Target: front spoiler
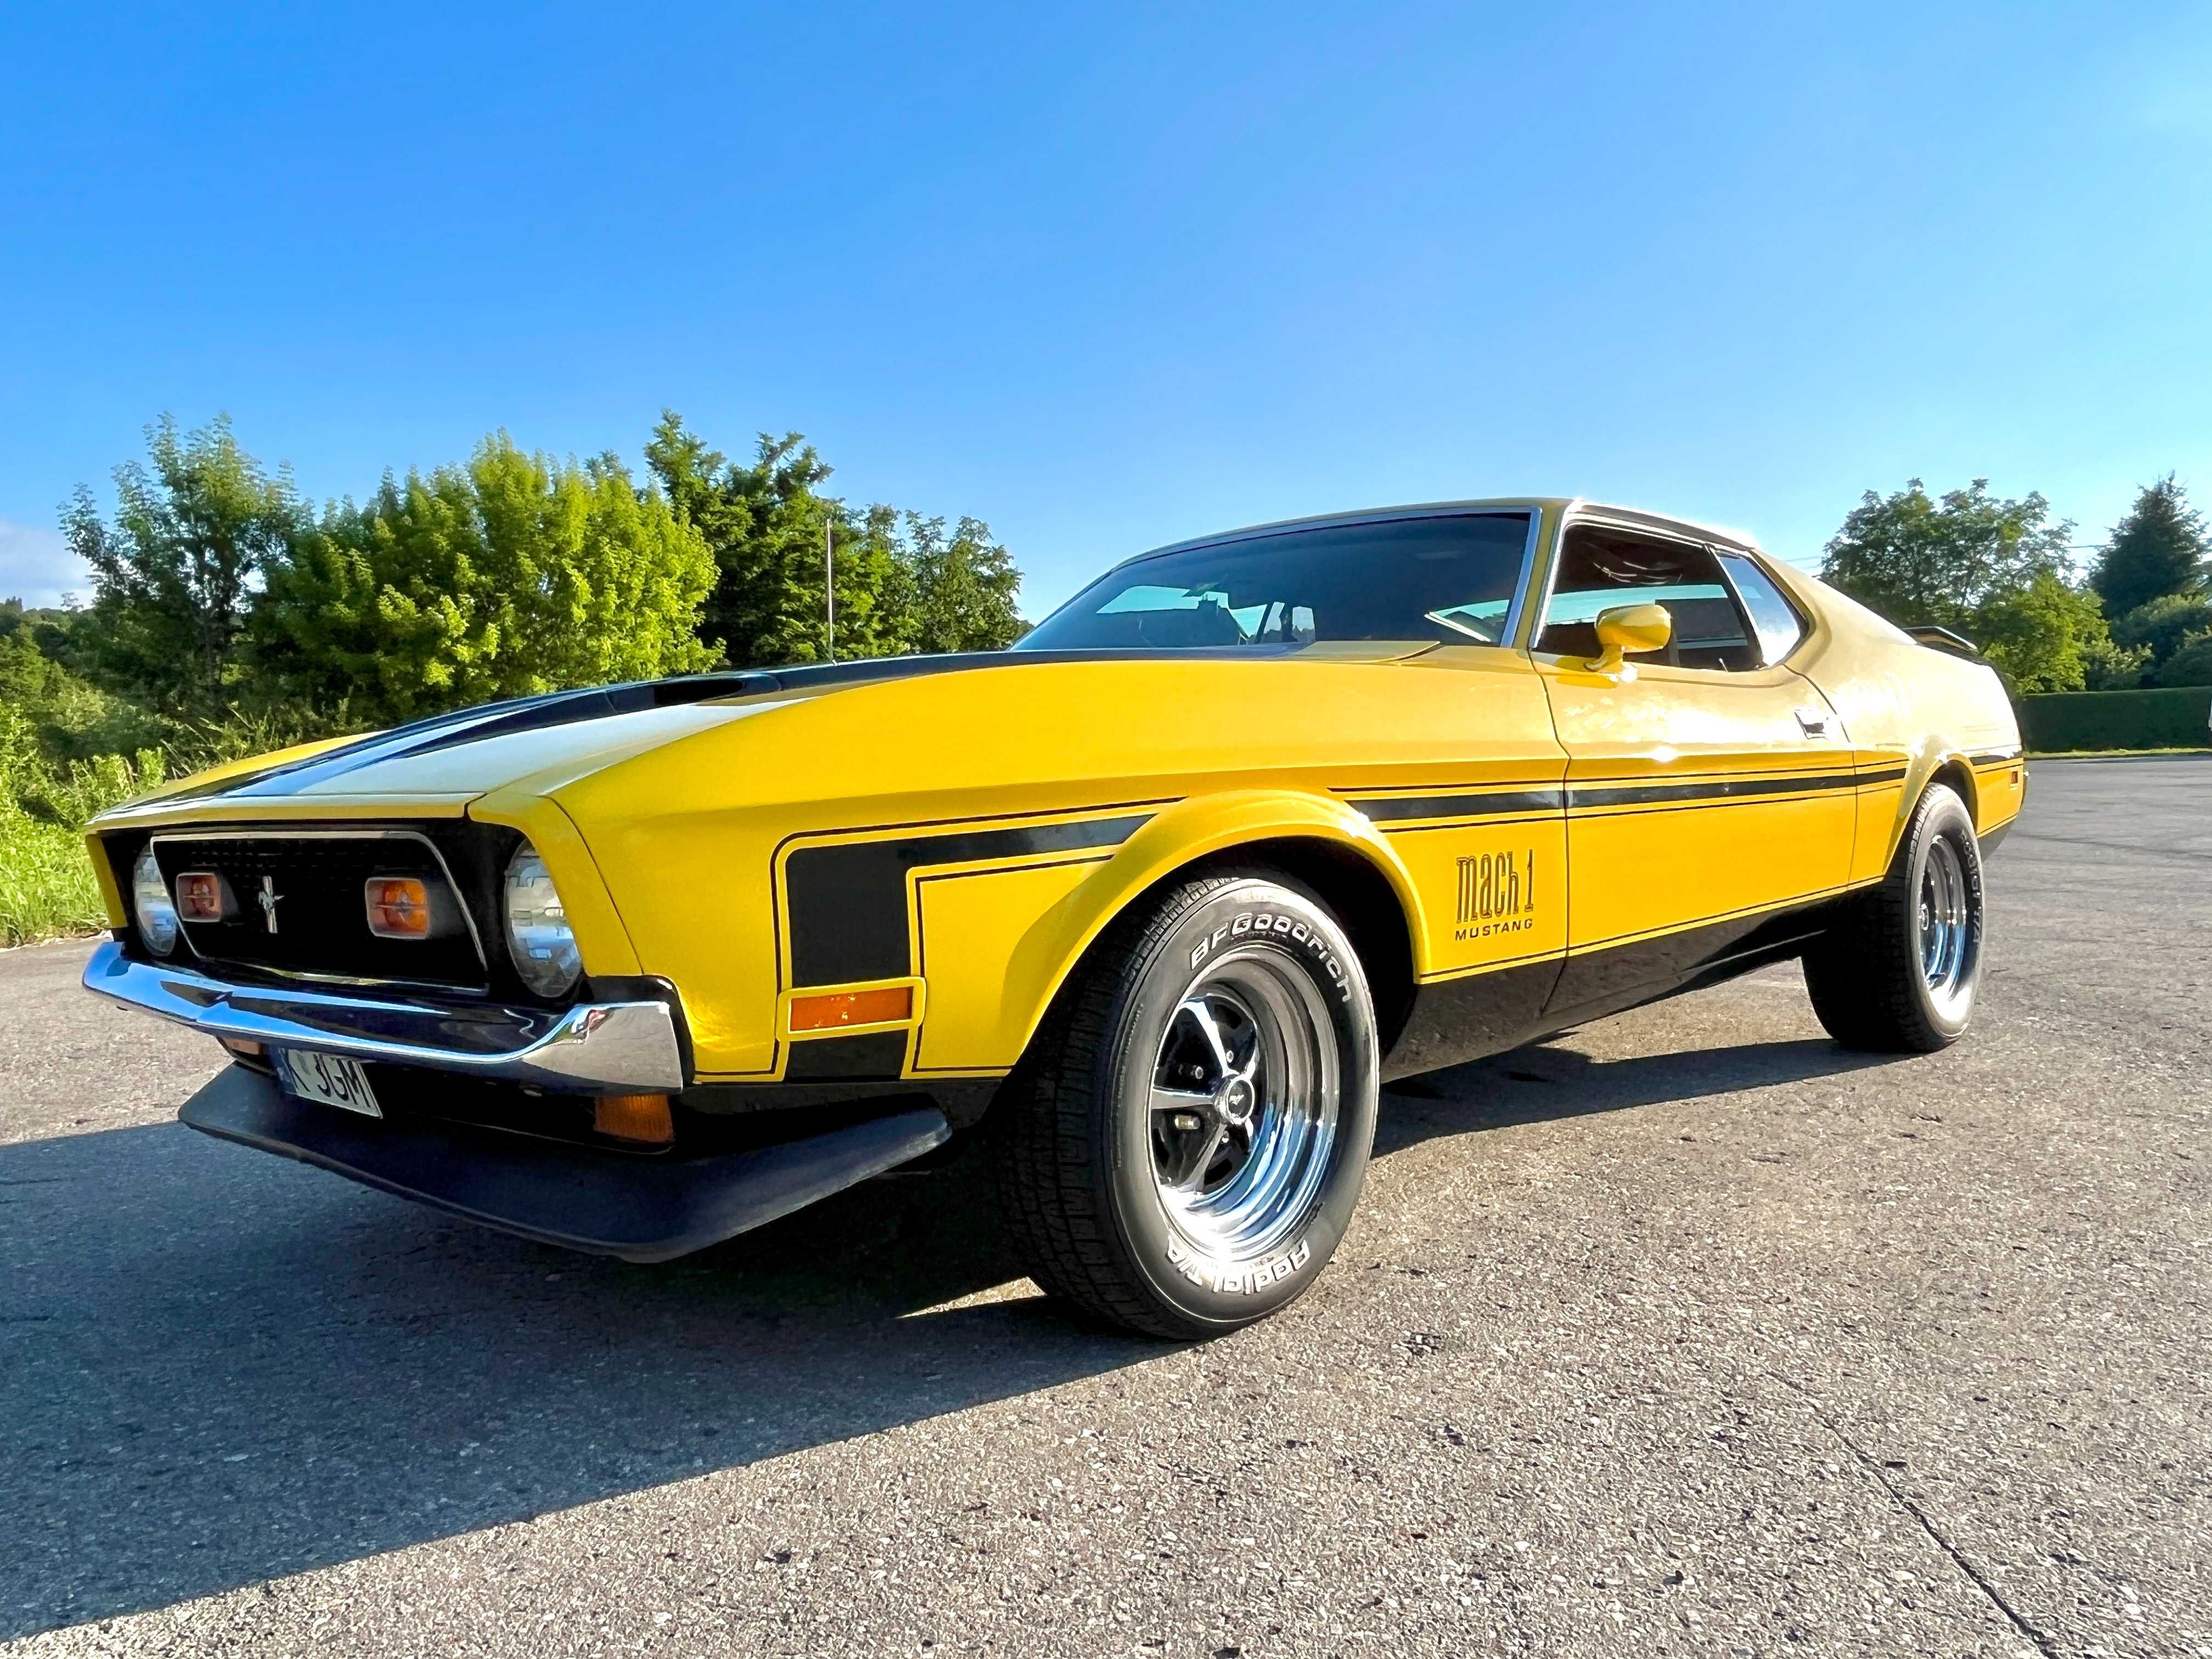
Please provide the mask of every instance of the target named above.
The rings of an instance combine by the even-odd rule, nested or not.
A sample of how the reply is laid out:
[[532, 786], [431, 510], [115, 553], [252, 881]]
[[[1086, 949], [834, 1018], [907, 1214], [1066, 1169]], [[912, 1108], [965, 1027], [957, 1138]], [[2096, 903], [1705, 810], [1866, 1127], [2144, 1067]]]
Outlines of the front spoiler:
[[558, 1142], [416, 1121], [375, 1120], [294, 1099], [261, 1073], [233, 1065], [191, 1097], [179, 1111], [180, 1121], [211, 1135], [287, 1157], [488, 1226], [544, 1243], [642, 1263], [670, 1260], [755, 1228], [921, 1155], [950, 1138], [948, 1121], [933, 1108], [912, 1109], [787, 1142], [688, 1160], [600, 1152]]
[[650, 1000], [585, 1004], [551, 1009], [448, 1001], [392, 993], [359, 994], [252, 986], [219, 979], [183, 965], [158, 965], [132, 959], [112, 939], [96, 949], [82, 973], [83, 988], [124, 1004], [222, 1037], [313, 1050], [363, 1060], [434, 1069], [567, 1092], [618, 1091], [676, 1092], [687, 1084], [674, 1012], [667, 1002]]

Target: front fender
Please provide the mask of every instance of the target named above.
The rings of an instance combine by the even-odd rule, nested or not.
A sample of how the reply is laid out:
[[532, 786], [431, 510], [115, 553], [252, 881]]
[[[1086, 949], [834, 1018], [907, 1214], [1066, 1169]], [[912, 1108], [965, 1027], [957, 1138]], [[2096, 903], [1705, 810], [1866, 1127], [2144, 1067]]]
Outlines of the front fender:
[[1300, 792], [1252, 790], [1194, 797], [1163, 810], [1023, 934], [1009, 957], [1006, 970], [1007, 1006], [1026, 1010], [1014, 1051], [1024, 1050], [1055, 995], [1099, 934], [1147, 892], [1180, 871], [1242, 847], [1290, 839], [1323, 842], [1349, 850], [1370, 863], [1388, 881], [1405, 915], [1409, 936], [1415, 943], [1417, 973], [1428, 965], [1417, 958], [1427, 935], [1419, 892], [1401, 860], [1365, 817], [1333, 799]]
[[471, 802], [467, 813], [472, 820], [514, 829], [526, 837], [543, 857], [562, 900], [586, 973], [596, 976], [632, 976], [641, 973], [638, 953], [625, 924], [615, 907], [596, 859], [567, 812], [551, 798], [517, 789], [504, 789]]

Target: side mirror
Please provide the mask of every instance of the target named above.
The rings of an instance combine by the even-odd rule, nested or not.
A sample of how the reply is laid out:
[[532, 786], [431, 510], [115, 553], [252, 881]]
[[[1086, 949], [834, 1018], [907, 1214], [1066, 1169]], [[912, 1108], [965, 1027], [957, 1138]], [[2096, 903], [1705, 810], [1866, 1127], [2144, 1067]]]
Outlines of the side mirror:
[[1601, 612], [1595, 620], [1595, 631], [1601, 649], [1600, 656], [1588, 662], [1589, 672], [1620, 676], [1627, 666], [1623, 661], [1626, 653], [1647, 653], [1664, 649], [1672, 636], [1672, 617], [1662, 605], [1641, 604], [1609, 608]]

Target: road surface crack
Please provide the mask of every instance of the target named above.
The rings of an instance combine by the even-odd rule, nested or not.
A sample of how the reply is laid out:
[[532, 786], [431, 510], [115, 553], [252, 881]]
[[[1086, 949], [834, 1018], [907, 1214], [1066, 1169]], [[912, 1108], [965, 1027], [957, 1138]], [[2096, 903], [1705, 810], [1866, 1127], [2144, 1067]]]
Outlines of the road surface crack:
[[1805, 1401], [1813, 1416], [1846, 1449], [1899, 1507], [1912, 1517], [1930, 1540], [2021, 1634], [2031, 1641], [2049, 1659], [2060, 1659], [2060, 1650], [2051, 1638], [2014, 1607], [1997, 1588], [1936, 1524], [1918, 1504], [1896, 1486], [1882, 1462], [1863, 1449], [1822, 1407], [1817, 1397], [1796, 1382], [1777, 1371], [1767, 1373]]

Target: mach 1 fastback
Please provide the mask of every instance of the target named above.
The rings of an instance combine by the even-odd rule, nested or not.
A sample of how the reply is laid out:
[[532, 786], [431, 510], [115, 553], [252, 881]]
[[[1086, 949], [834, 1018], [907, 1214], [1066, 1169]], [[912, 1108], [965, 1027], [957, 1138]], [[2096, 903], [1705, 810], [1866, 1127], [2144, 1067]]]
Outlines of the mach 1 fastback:
[[1006, 652], [832, 663], [544, 694], [258, 758], [101, 815], [88, 832], [112, 928], [84, 974], [91, 990], [210, 1033], [235, 1062], [184, 1106], [185, 1122], [529, 1237], [650, 1262], [702, 1248], [971, 1135], [989, 1143], [1006, 1222], [1039, 1284], [1100, 1318], [1160, 1336], [1203, 1336], [1273, 1312], [1315, 1282], [1345, 1232], [1364, 1182], [1382, 1083], [1492, 1054], [1649, 1000], [1796, 957], [1826, 1029], [1856, 1048], [1934, 1050], [1966, 1027], [1984, 963], [1984, 857], [2020, 811], [2026, 783], [2018, 728], [1996, 674], [1936, 635], [1927, 644], [1732, 534], [1583, 501], [1526, 499], [1392, 508], [1273, 524], [1171, 545], [1117, 565]]

